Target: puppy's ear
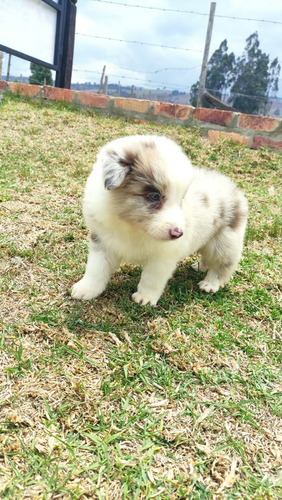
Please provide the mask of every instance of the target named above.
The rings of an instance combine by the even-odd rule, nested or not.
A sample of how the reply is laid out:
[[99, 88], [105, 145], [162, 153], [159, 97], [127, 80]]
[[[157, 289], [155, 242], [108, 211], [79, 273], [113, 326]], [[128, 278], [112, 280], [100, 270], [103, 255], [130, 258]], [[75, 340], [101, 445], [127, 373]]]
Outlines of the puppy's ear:
[[109, 190], [115, 189], [121, 185], [127, 175], [130, 173], [135, 160], [135, 158], [132, 154], [128, 152], [124, 152], [108, 151], [107, 156], [104, 162], [104, 184], [106, 189]]

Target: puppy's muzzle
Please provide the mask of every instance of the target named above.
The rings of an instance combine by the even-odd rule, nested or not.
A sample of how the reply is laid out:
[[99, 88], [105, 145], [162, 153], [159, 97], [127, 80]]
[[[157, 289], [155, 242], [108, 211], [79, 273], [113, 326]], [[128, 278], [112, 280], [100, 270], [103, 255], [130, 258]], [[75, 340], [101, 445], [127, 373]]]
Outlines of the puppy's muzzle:
[[174, 228], [171, 228], [169, 232], [171, 240], [172, 239], [176, 239], [180, 238], [183, 234], [183, 232], [180, 228], [176, 227], [172, 227]]

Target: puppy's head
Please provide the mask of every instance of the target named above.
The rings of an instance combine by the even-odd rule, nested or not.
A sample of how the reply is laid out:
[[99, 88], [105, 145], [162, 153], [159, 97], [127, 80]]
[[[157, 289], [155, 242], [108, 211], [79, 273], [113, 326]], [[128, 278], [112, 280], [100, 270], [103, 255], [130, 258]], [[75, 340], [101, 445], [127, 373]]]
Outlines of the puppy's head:
[[163, 137], [147, 136], [132, 136], [111, 142], [104, 150], [102, 157], [105, 189], [109, 191], [112, 204], [112, 208], [119, 217], [157, 239], [164, 240], [176, 239], [182, 236], [184, 229], [184, 220], [182, 210], [182, 202], [191, 180], [191, 165], [180, 149], [175, 143]]

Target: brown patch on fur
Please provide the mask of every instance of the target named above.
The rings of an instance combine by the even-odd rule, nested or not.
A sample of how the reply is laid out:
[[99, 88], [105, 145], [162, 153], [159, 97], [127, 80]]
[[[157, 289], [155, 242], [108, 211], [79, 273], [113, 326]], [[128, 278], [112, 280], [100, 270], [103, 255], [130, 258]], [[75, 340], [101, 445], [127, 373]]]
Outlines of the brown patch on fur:
[[202, 201], [206, 208], [207, 207], [209, 206], [209, 201], [208, 197], [204, 192], [202, 195]]
[[[133, 222], [144, 223], [145, 220], [151, 217], [153, 213], [162, 208], [168, 193], [168, 185], [165, 173], [163, 167], [164, 159], [152, 141], [152, 145], [150, 145], [151, 141], [147, 141], [147, 147], [142, 143], [136, 147], [132, 147], [133, 151], [125, 150], [123, 155], [126, 162], [130, 163], [130, 171], [118, 188], [113, 191], [112, 194], [116, 209], [116, 213], [125, 220], [129, 220]], [[150, 194], [157, 193], [161, 196], [158, 201], [150, 200]]]
[[124, 150], [122, 155], [114, 150], [110, 150], [107, 152], [109, 156], [115, 160], [120, 164], [127, 167], [133, 165], [136, 160], [137, 156], [137, 153], [130, 151], [128, 151]]
[[231, 267], [233, 263], [231, 262], [233, 261], [225, 261], [227, 262], [222, 262], [221, 264], [222, 268], [226, 268]]
[[125, 150], [123, 156], [119, 158], [119, 163], [124, 166], [130, 167], [132, 168], [136, 162], [138, 158], [138, 154], [136, 152], [128, 151]]
[[97, 234], [93, 232], [90, 235], [91, 242], [95, 245], [98, 246], [102, 245], [101, 244], [101, 242]]
[[158, 153], [159, 152], [153, 150], [154, 142], [150, 147], [150, 142], [147, 141], [145, 149], [143, 143], [139, 152], [126, 152], [126, 157], [128, 161], [135, 160], [130, 163], [131, 169], [130, 173], [125, 180], [123, 186], [126, 190], [128, 194], [145, 196], [149, 193], [156, 192], [160, 193], [164, 198], [168, 188], [165, 176], [162, 170], [162, 164], [163, 160]]
[[229, 227], [234, 230], [236, 230], [239, 226], [241, 222], [242, 218], [246, 215], [239, 209], [241, 209], [241, 205], [239, 200], [237, 200], [234, 205], [232, 217], [229, 222]]
[[153, 140], [148, 141], [150, 140], [147, 141], [142, 143], [142, 145], [146, 148], [155, 148], [156, 146]]
[[224, 219], [226, 210], [225, 207], [224, 203], [221, 200], [219, 207], [219, 217], [220, 219]]

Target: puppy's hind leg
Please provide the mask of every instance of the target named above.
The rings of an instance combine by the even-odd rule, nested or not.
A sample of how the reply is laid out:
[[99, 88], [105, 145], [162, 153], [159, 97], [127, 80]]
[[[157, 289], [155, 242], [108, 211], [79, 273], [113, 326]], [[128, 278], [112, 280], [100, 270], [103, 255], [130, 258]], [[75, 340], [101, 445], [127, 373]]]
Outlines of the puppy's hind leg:
[[89, 253], [85, 273], [82, 279], [75, 284], [72, 289], [72, 298], [80, 300], [90, 300], [100, 295], [105, 289], [112, 273], [119, 266], [119, 260], [114, 256], [105, 251], [102, 245], [96, 236], [92, 237], [89, 246]]
[[237, 266], [231, 266], [225, 265], [227, 266], [221, 265], [223, 266], [217, 266], [213, 268], [209, 269], [209, 270], [204, 280], [203, 280], [198, 283], [200, 289], [208, 293], [217, 293], [218, 289], [228, 283], [233, 273]]
[[199, 284], [200, 289], [208, 293], [214, 293], [221, 287], [228, 283], [233, 273], [236, 269], [241, 257], [243, 244], [244, 230], [236, 232], [228, 228], [224, 228], [218, 237], [213, 238], [201, 251], [204, 261], [208, 267], [208, 271], [206, 277]]

